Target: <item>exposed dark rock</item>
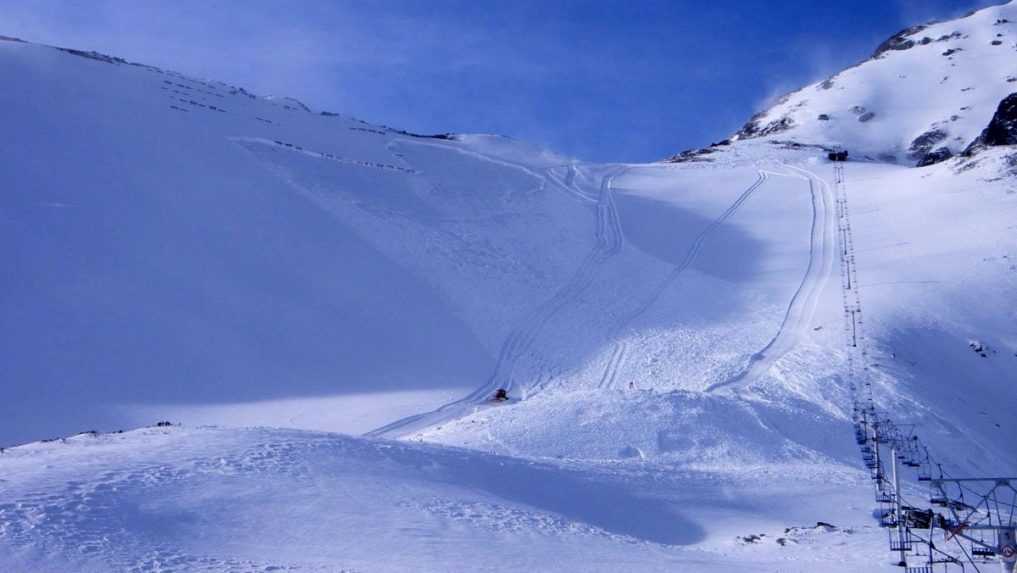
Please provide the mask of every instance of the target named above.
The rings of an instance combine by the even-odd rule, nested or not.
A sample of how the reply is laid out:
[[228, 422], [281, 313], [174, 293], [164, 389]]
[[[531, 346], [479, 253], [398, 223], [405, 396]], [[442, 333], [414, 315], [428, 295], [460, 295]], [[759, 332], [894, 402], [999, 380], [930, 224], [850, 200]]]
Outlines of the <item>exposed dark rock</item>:
[[1017, 145], [1017, 91], [1002, 100], [988, 126], [969, 146], [965, 151], [965, 155], [972, 155], [978, 148], [1007, 145]]
[[251, 99], [256, 99], [257, 96], [247, 91], [241, 87], [234, 87], [229, 90], [229, 95], [242, 95], [247, 97]]
[[820, 83], [818, 87], [820, 89], [827, 90], [831, 89], [834, 85], [834, 82], [831, 77], [831, 79], [827, 79]]
[[850, 110], [854, 113], [858, 115], [864, 114], [866, 112], [866, 108], [864, 106], [854, 105]]
[[999, 25], [1006, 24], [1010, 22], [1008, 19], [1004, 18], [1000, 18], [995, 21], [995, 25]]
[[954, 39], [959, 39], [964, 36], [958, 31], [954, 31], [953, 33], [947, 35], [943, 35], [936, 39], [937, 42], [948, 41]]
[[1017, 76], [1010, 76], [1006, 78], [1006, 80], [1008, 83], [1012, 83], [1017, 82]]
[[55, 48], [61, 51], [74, 55], [107, 63], [114, 64], [126, 64], [128, 62], [122, 58], [108, 55], [93, 51], [85, 51], [67, 48]]
[[708, 162], [713, 160], [706, 156], [717, 152], [719, 147], [729, 146], [731, 143], [731, 139], [725, 139], [711, 143], [708, 147], [699, 149], [689, 149], [665, 159], [666, 162], [676, 163], [691, 162]]
[[310, 113], [311, 109], [302, 102], [293, 97], [284, 96], [280, 97], [274, 97], [268, 98], [272, 101], [281, 104], [284, 109], [293, 110], [299, 110]]
[[701, 149], [692, 149], [683, 151], [666, 159], [665, 161], [671, 163], [700, 162], [708, 162], [713, 160], [705, 156], [713, 153], [717, 150], [710, 148], [703, 148]]
[[0, 35], [0, 41], [7, 41], [23, 43], [25, 42], [19, 38], [2, 35]]
[[994, 40], [990, 42], [992, 46], [997, 46], [1002, 44], [1002, 41], [998, 40]]
[[945, 51], [940, 55], [945, 56], [950, 56], [958, 52], [963, 51], [963, 48], [950, 48]]
[[858, 122], [867, 122], [871, 120], [876, 116], [875, 112], [869, 111], [858, 117]]
[[765, 114], [765, 112], [755, 116], [736, 133], [736, 137], [744, 139], [764, 136], [782, 132], [787, 130], [794, 126], [794, 122], [791, 118], [786, 116], [771, 122], [765, 125], [760, 125], [760, 121]]
[[949, 148], [945, 147], [940, 147], [935, 150], [924, 154], [917, 162], [916, 167], [923, 167], [939, 163], [947, 160], [954, 156]]
[[967, 160], [963, 160], [954, 167], [953, 171], [958, 174], [966, 172], [971, 170], [977, 167], [980, 163], [980, 159], [971, 159]]
[[908, 37], [911, 36], [925, 29], [926, 25], [917, 25], [905, 29], [892, 36], [877, 47], [872, 57], [877, 59], [890, 51], [897, 51], [910, 49], [915, 45], [915, 41]]
[[915, 159], [920, 158], [927, 154], [939, 143], [945, 140], [948, 136], [947, 132], [940, 129], [932, 129], [920, 135], [912, 141], [908, 151], [910, 156]]
[[826, 152], [836, 151], [836, 149], [819, 144], [811, 143], [803, 143], [791, 140], [775, 140], [769, 140], [769, 144], [786, 149], [815, 149]]
[[759, 123], [766, 114], [768, 110], [764, 110], [753, 115], [736, 133], [734, 137], [736, 139], [753, 137], [760, 129]]
[[831, 119], [829, 115], [824, 113], [825, 114], [819, 114], [817, 117], [818, 120], [823, 121], [828, 121]]
[[403, 130], [393, 129], [392, 131], [399, 134], [415, 138], [447, 140], [456, 140], [457, 138], [455, 134], [451, 133], [425, 134], [420, 134]]
[[919, 42], [919, 44], [923, 45], [927, 45], [933, 42], [933, 39], [927, 36], [924, 36]]
[[996, 351], [991, 349], [984, 343], [978, 340], [969, 340], [968, 344], [970, 349], [977, 354], [983, 358], [987, 358], [991, 354], [996, 354]]

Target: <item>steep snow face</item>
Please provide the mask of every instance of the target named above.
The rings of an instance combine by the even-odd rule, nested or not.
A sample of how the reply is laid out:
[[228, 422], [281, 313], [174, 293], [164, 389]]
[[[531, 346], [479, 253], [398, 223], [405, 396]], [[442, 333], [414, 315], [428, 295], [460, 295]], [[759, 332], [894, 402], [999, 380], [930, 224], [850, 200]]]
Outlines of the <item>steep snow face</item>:
[[566, 160], [524, 145], [482, 135], [457, 141], [417, 137], [347, 118], [309, 113], [287, 98], [259, 99], [241, 90], [99, 55], [0, 40], [0, 75], [11, 88], [0, 93], [0, 109], [5, 135], [0, 142], [0, 240], [5, 246], [5, 269], [0, 300], [0, 359], [5, 396], [0, 407], [0, 444], [89, 429], [113, 429], [166, 417], [185, 420], [290, 425], [359, 432], [463, 394], [489, 376], [504, 335], [537, 298], [568, 276], [594, 242], [593, 201], [557, 189], [549, 171]]
[[777, 104], [754, 117], [735, 138], [763, 137], [846, 148], [855, 156], [914, 164], [930, 152], [946, 148], [954, 155], [966, 148], [985, 128], [1003, 97], [1017, 91], [1017, 1], [988, 8], [959, 19], [908, 28], [881, 45], [869, 60], [781, 98]]

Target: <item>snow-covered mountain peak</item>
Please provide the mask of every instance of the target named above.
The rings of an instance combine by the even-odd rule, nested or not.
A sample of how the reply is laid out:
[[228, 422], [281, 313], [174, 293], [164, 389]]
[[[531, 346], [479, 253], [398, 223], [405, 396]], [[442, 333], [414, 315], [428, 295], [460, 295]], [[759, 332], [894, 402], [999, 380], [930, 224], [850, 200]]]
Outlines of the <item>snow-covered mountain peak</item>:
[[1004, 97], [1017, 91], [1017, 1], [990, 7], [957, 19], [909, 27], [883, 42], [868, 60], [780, 98], [776, 104], [751, 118], [732, 139], [769, 138], [848, 149], [854, 155], [890, 162], [929, 163], [963, 152], [985, 128]]

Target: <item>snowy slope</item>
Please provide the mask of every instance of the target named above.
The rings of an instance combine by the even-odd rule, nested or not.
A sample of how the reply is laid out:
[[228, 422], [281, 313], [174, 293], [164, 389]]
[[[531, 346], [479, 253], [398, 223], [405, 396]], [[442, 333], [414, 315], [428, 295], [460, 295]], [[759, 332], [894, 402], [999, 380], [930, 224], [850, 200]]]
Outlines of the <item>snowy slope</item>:
[[1002, 98], [1017, 91], [1017, 3], [1012, 1], [1004, 5], [986, 8], [961, 19], [908, 28], [881, 45], [869, 60], [780, 98], [776, 104], [756, 116], [740, 131], [736, 138], [762, 137], [845, 148], [855, 155], [913, 164], [930, 151], [944, 147], [956, 154], [964, 149], [982, 132]]
[[[1010, 84], [995, 77], [1014, 60], [1012, 43], [991, 44], [1017, 17], [1013, 3], [900, 36], [896, 49], [795, 94], [753, 121], [760, 128], [689, 162], [641, 165], [590, 165], [496, 136], [420, 137], [169, 72], [17, 42], [0, 41], [0, 74], [19, 89], [0, 92], [0, 112], [10, 135], [0, 143], [0, 237], [11, 252], [0, 305], [0, 369], [6, 391], [0, 443], [171, 419], [186, 425], [10, 447], [0, 458], [0, 570], [507, 570], [882, 571], [892, 567], [850, 429], [853, 388], [868, 382], [878, 407], [915, 430], [952, 475], [1017, 475], [1013, 405], [1017, 403], [1017, 185], [1013, 145], [915, 170], [910, 143], [933, 126], [949, 133], [936, 143], [960, 152], [984, 129]], [[842, 145], [856, 157], [838, 177], [825, 151]], [[977, 90], [931, 91], [943, 69]], [[497, 405], [487, 399], [502, 386], [513, 400]], [[848, 306], [865, 309], [863, 322], [846, 321]], [[365, 439], [295, 429], [369, 433]], [[855, 104], [876, 115], [858, 122]], [[921, 93], [929, 106], [906, 105]]]
[[[811, 266], [816, 192], [800, 174], [771, 160], [723, 170], [581, 165], [520, 143], [490, 136], [416, 137], [341, 117], [314, 115], [282, 99], [262, 100], [235, 89], [141, 66], [103, 61], [28, 43], [2, 42], [4, 73], [25, 87], [3, 95], [12, 137], [5, 141], [4, 232], [16, 251], [4, 304], [6, 369], [16, 399], [6, 403], [4, 434], [8, 443], [85, 429], [104, 430], [166, 418], [193, 423], [266, 424], [361, 433], [412, 413], [417, 428], [460, 415], [502, 386], [519, 396], [625, 386], [703, 389], [741, 373], [779, 327]], [[377, 432], [391, 436], [409, 433], [410, 427], [400, 421]], [[763, 221], [774, 216], [786, 221], [777, 235]], [[710, 304], [685, 304], [709, 292]], [[415, 415], [445, 404], [436, 415]]]
[[[810, 571], [819, 565], [829, 572], [892, 571], [891, 567], [871, 566], [868, 558], [884, 539], [863, 510], [867, 497], [861, 472], [825, 468], [826, 484], [812, 479], [819, 467], [788, 468], [786, 487], [775, 488], [764, 472], [747, 472], [721, 477], [656, 468], [562, 466], [446, 448], [362, 440], [338, 435], [263, 429], [234, 430], [157, 428], [103, 436], [77, 436], [61, 442], [18, 447], [1, 458], [4, 478], [0, 511], [0, 566], [6, 571], [60, 572], [137, 571], [516, 571], [528, 568], [543, 571]], [[835, 527], [816, 527], [816, 520], [834, 523]], [[737, 539], [762, 534], [755, 543]]]
[[[678, 279], [673, 302], [658, 302], [649, 314], [671, 317], [665, 326], [637, 322], [620, 337], [633, 358], [622, 363], [614, 387], [576, 393], [564, 391], [499, 410], [481, 409], [469, 417], [415, 434], [424, 439], [515, 454], [603, 459], [656, 458], [707, 468], [737, 466], [748, 463], [825, 459], [853, 460], [853, 445], [843, 439], [850, 407], [851, 351], [846, 347], [842, 283], [835, 263], [825, 258], [821, 227], [812, 229], [814, 248], [792, 246], [811, 235], [780, 204], [793, 194], [768, 193], [765, 184], [759, 191], [769, 202], [744, 202], [745, 216], [760, 208], [765, 214], [754, 221], [734, 215], [725, 225], [730, 236], [706, 241], [700, 256], [729, 270], [723, 282], [694, 275]], [[1017, 183], [1005, 174], [1007, 150], [985, 152], [975, 167], [957, 174], [952, 162], [921, 170], [889, 164], [849, 164], [844, 173], [852, 211], [858, 281], [866, 315], [864, 371], [854, 371], [854, 380], [873, 384], [877, 401], [903, 423], [917, 423], [921, 435], [940, 446], [937, 455], [956, 473], [975, 475], [1017, 472], [1011, 437], [1017, 429], [1010, 411], [1017, 398], [1017, 345], [1012, 324], [1017, 312], [1014, 221], [1017, 216]], [[788, 150], [762, 142], [743, 142], [715, 155], [713, 162], [644, 167], [651, 173], [669, 172], [674, 187], [696, 180], [690, 173], [737, 173], [746, 164], [783, 158], [785, 169], [810, 174], [820, 199], [835, 185], [832, 169], [821, 150]], [[797, 257], [798, 264], [781, 269], [795, 258], [752, 256], [774, 267], [767, 273], [750, 273], [741, 257], [747, 247], [729, 238], [736, 228], [753, 225]], [[768, 308], [758, 298], [742, 308], [726, 289], [743, 297], [771, 285], [781, 270], [792, 270], [799, 283], [784, 292], [785, 308]], [[695, 193], [677, 192], [670, 200], [696, 202]], [[985, 358], [972, 350], [972, 341], [991, 349]], [[816, 224], [824, 224], [823, 201], [817, 201]], [[836, 235], [825, 246], [839, 252], [842, 243]], [[696, 251], [695, 241], [686, 239], [683, 249]], [[826, 210], [836, 211], [832, 198], [827, 197]]]
[[[85, 429], [112, 429], [164, 417], [240, 421], [360, 431], [470, 389], [488, 375], [502, 338], [536, 296], [562, 281], [593, 242], [592, 202], [555, 189], [546, 172], [565, 160], [522, 145], [479, 136], [464, 142], [413, 137], [346, 118], [312, 114], [281, 100], [261, 100], [235, 88], [145, 67], [101, 61], [31, 44], [0, 40], [0, 73], [13, 88], [0, 95], [5, 136], [0, 144], [0, 232], [8, 253], [0, 316], [3, 377], [9, 398], [3, 401], [0, 442], [7, 444]], [[533, 169], [514, 166], [512, 153], [525, 153]], [[488, 151], [506, 159], [487, 160]]]

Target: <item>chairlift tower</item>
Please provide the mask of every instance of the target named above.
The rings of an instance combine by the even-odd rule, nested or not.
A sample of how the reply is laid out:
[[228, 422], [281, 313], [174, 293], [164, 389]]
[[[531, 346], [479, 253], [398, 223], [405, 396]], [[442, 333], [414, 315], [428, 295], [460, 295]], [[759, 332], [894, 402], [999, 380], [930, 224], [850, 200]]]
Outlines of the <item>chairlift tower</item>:
[[944, 506], [949, 517], [944, 519], [947, 540], [965, 539], [972, 545], [969, 559], [998, 557], [1002, 573], [1017, 573], [1017, 477], [989, 478], [931, 478], [932, 501]]

